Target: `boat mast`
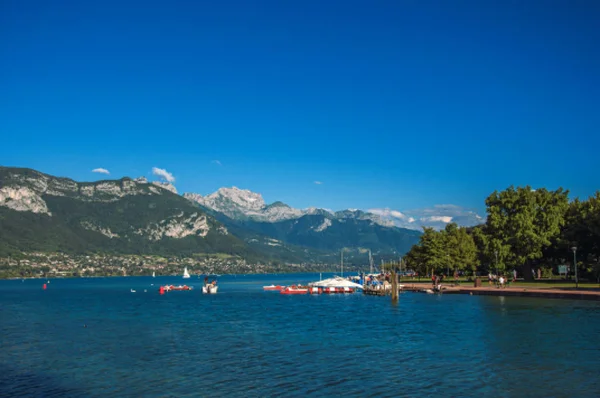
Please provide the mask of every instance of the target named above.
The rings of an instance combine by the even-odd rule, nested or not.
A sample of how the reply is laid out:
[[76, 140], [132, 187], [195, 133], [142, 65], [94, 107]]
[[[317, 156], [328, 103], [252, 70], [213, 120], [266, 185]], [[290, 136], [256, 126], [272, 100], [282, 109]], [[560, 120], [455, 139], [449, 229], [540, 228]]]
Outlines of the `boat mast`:
[[374, 273], [373, 272], [373, 261], [371, 251], [369, 248], [369, 258], [370, 270], [370, 274]]
[[343, 249], [342, 247], [341, 254], [341, 277], [343, 277]]

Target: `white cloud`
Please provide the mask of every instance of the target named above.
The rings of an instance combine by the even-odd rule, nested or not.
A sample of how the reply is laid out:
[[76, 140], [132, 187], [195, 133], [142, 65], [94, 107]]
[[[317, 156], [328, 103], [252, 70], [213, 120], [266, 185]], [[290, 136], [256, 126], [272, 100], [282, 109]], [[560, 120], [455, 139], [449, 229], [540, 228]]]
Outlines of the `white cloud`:
[[219, 166], [223, 166], [222, 165], [221, 161], [217, 160], [213, 160], [210, 162]]
[[314, 181], [314, 184], [319, 185], [321, 185], [324, 184], [320, 181]]
[[164, 178], [167, 181], [171, 183], [175, 182], [175, 178], [172, 173], [170, 173], [164, 169], [156, 168], [158, 167], [153, 167], [152, 169], [152, 173], [157, 176]]
[[425, 222], [438, 222], [449, 223], [452, 221], [453, 217], [447, 216], [432, 216], [428, 217], [424, 217], [420, 218], [420, 221]]
[[107, 175], [111, 173], [106, 169], [104, 168], [96, 168], [92, 170], [92, 172], [97, 173], [107, 174]]
[[368, 209], [367, 212], [372, 213], [378, 215], [382, 217], [391, 218], [395, 218], [403, 220], [408, 219], [406, 215], [401, 212], [396, 210], [392, 210], [388, 208], [383, 208], [385, 209]]
[[402, 218], [400, 219], [407, 217], [404, 214], [398, 211], [394, 210], [393, 209], [390, 213], [391, 216], [397, 218]]
[[394, 210], [387, 208], [378, 208], [365, 210], [368, 212], [379, 216], [385, 221], [390, 221], [395, 225], [399, 227], [414, 229], [420, 230], [423, 226], [439, 229], [444, 228], [447, 223], [454, 222], [461, 226], [472, 226], [485, 222], [485, 218], [478, 215], [475, 211], [455, 205], [447, 204], [440, 204], [432, 207], [402, 211]]

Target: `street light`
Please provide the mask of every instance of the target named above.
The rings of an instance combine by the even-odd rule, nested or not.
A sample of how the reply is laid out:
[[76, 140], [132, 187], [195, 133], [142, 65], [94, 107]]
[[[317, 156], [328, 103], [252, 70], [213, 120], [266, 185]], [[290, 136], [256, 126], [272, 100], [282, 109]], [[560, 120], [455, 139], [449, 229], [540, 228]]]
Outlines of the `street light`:
[[578, 288], [578, 274], [577, 269], [576, 254], [577, 248], [578, 247], [574, 246], [570, 249], [573, 251], [574, 259], [575, 277], [576, 284], [576, 288]]

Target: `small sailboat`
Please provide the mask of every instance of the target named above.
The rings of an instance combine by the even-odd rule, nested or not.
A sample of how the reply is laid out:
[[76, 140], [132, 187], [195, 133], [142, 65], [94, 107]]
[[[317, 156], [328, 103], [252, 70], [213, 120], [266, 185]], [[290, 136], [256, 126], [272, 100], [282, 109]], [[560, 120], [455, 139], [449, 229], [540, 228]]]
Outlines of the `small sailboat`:
[[155, 278], [155, 273], [153, 270], [152, 277]]
[[190, 278], [190, 275], [187, 269], [187, 267], [184, 268], [183, 278], [186, 279]]

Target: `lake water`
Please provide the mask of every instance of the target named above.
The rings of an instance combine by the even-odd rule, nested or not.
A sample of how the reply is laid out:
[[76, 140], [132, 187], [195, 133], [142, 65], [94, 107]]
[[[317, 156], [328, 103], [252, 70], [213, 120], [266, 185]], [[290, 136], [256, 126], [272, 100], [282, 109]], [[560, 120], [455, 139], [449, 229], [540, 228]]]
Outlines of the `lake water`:
[[[262, 290], [262, 286], [275, 282], [286, 284], [318, 280], [319, 274], [221, 276], [218, 295], [201, 295], [201, 280], [163, 277], [52, 279], [47, 290], [42, 290], [43, 280], [0, 281], [0, 396], [146, 396], [153, 397], [220, 396], [235, 397], [348, 395], [393, 397], [438, 396], [507, 397], [511, 396], [600, 397], [600, 303], [583, 301], [405, 293], [395, 306], [388, 297], [353, 295], [288, 296]], [[159, 284], [193, 283], [194, 292], [171, 292], [161, 297], [157, 291]]]

